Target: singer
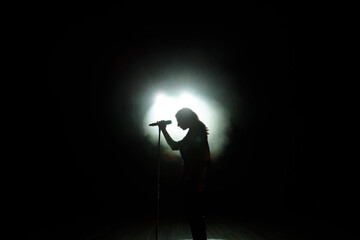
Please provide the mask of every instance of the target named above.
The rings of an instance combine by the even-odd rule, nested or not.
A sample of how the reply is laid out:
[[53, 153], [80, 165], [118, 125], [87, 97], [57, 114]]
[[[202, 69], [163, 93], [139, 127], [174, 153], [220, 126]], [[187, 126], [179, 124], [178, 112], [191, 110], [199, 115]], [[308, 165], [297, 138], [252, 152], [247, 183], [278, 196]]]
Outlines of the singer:
[[206, 240], [206, 226], [204, 213], [205, 207], [205, 196], [204, 198], [206, 178], [210, 165], [210, 151], [207, 137], [208, 133], [208, 130], [205, 124], [199, 120], [197, 114], [188, 108], [183, 108], [175, 114], [179, 127], [184, 130], [189, 129], [188, 133], [182, 140], [177, 142], [172, 139], [166, 129], [167, 121], [159, 121], [158, 125], [164, 136], [168, 145], [170, 146], [172, 150], [179, 150], [183, 159], [183, 186], [184, 202], [186, 205], [186, 215], [191, 231], [194, 240]]

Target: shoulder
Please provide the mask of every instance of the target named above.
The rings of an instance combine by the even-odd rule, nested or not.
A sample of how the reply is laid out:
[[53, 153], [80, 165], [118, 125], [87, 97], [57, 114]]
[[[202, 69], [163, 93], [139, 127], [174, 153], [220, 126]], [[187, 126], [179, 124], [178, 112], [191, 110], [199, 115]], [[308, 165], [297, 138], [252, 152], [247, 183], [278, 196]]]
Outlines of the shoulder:
[[194, 125], [194, 131], [197, 135], [201, 135], [202, 137], [202, 135], [207, 136], [207, 129], [205, 125], [201, 122], [200, 121], [198, 122]]
[[200, 124], [196, 124], [190, 129], [186, 137], [189, 139], [197, 140], [197, 142], [201, 141], [201, 142], [207, 139], [207, 133], [205, 128]]

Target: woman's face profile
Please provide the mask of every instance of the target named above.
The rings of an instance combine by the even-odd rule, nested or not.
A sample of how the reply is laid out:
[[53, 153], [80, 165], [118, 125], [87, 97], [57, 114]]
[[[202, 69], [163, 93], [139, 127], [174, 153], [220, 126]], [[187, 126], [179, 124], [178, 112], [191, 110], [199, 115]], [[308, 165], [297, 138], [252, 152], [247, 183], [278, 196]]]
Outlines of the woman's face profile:
[[178, 126], [182, 129], [184, 130], [188, 128], [189, 127], [185, 120], [186, 119], [178, 118], [177, 117]]

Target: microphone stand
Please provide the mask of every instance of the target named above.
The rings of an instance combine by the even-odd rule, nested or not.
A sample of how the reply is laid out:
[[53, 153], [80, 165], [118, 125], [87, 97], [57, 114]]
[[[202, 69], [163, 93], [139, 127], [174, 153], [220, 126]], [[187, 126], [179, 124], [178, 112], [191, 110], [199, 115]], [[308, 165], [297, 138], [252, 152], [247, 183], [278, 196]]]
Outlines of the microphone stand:
[[159, 208], [160, 190], [160, 143], [161, 131], [159, 126], [158, 146], [157, 161], [158, 166], [157, 173], [157, 211], [156, 228], [156, 240], [158, 240], [159, 230]]
[[[156, 227], [156, 240], [158, 240], [159, 232], [159, 217], [160, 213], [159, 208], [160, 190], [160, 144], [161, 132], [159, 124], [161, 122], [157, 122], [155, 123], [149, 124], [149, 126], [159, 126], [158, 145], [157, 162], [158, 166], [157, 175], [157, 208]], [[171, 120], [166, 120], [168, 121], [160, 121], [166, 124], [171, 124]]]

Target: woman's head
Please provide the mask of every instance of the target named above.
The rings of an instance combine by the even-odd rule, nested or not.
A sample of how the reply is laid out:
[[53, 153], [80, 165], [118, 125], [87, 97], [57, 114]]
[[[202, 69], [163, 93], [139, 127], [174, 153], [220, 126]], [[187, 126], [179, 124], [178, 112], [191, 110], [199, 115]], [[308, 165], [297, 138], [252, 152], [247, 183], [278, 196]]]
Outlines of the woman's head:
[[177, 112], [175, 116], [176, 116], [178, 124], [178, 126], [184, 130], [191, 127], [196, 125], [201, 128], [208, 134], [208, 129], [205, 124], [200, 121], [199, 118], [195, 112], [188, 108], [183, 108]]
[[178, 122], [178, 126], [184, 130], [190, 127], [195, 123], [199, 121], [197, 114], [190, 109], [188, 108], [183, 108], [177, 112], [175, 116], [176, 116]]

